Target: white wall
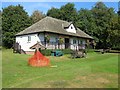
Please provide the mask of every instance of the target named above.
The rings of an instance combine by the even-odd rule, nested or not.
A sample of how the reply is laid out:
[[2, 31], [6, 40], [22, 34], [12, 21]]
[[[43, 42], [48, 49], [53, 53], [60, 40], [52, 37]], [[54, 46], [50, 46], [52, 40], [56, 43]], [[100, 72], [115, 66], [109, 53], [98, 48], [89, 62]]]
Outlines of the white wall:
[[[16, 42], [17, 42], [21, 45], [21, 49], [23, 49], [25, 51], [35, 51], [29, 48], [38, 42], [37, 41], [41, 42], [40, 41], [40, 40], [38, 36], [36, 35], [38, 34], [30, 34], [28, 35], [16, 36]], [[28, 42], [28, 36], [32, 37], [31, 38], [31, 41]]]
[[[76, 30], [73, 24], [71, 24], [66, 30], [67, 32], [76, 33]], [[72, 27], [72, 28], [71, 29], [71, 27]]]

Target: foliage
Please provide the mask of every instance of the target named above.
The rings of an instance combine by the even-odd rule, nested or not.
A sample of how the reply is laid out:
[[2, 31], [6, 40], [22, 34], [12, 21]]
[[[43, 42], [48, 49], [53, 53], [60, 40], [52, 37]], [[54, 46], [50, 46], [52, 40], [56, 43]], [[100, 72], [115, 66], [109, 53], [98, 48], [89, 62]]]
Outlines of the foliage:
[[92, 36], [93, 36], [94, 30], [95, 30], [94, 27], [95, 23], [93, 22], [94, 18], [93, 19], [92, 12], [90, 10], [84, 9], [83, 8], [78, 11], [78, 15], [77, 18], [78, 16], [76, 23], [75, 23], [78, 28], [79, 28], [88, 34]]
[[59, 9], [55, 8], [51, 8], [49, 11], [48, 9], [47, 16], [49, 16], [63, 20], [67, 21], [72, 22], [74, 23], [76, 19], [77, 13], [76, 8], [75, 8], [73, 3], [68, 3], [65, 5], [61, 6], [61, 8]]
[[61, 19], [61, 11], [58, 9], [53, 7], [47, 11], [47, 16], [52, 16], [50, 17]]
[[43, 55], [47, 56], [51, 56], [51, 53], [52, 49], [45, 49], [40, 51]]
[[73, 22], [73, 24], [76, 20], [77, 12], [74, 4], [72, 3], [67, 3], [67, 4], [63, 6], [62, 5], [60, 9], [62, 16], [61, 14], [61, 19], [69, 22]]
[[109, 44], [112, 48], [113, 49], [119, 49], [120, 51], [120, 38], [119, 40], [120, 36], [119, 31], [120, 25], [118, 20], [118, 16], [116, 13], [113, 18], [112, 16], [112, 20], [110, 24], [110, 30], [108, 32], [109, 36], [108, 34], [108, 39], [106, 40], [110, 43]]
[[50, 42], [50, 36], [49, 35], [45, 35], [45, 42], [48, 43]]
[[0, 46], [2, 46], [2, 12], [0, 10]]
[[[43, 55], [47, 56], [51, 56], [51, 51], [53, 51], [53, 49], [45, 49], [40, 51]], [[63, 52], [64, 56], [66, 54], [71, 54], [72, 50], [70, 49], [56, 49], [54, 50], [59, 50]]]
[[25, 29], [26, 28], [31, 25], [31, 21], [27, 13], [27, 11], [26, 13], [22, 6], [19, 5], [15, 6], [9, 5], [11, 6], [9, 6], [5, 8], [3, 8], [2, 15], [2, 26], [3, 40], [3, 45], [8, 48], [11, 48], [15, 40], [15, 34], [16, 34], [21, 31]]
[[58, 50], [62, 51], [64, 55], [67, 54], [71, 54], [73, 50], [69, 49], [55, 49]]
[[63, 44], [64, 42], [64, 38], [59, 38], [59, 44]]
[[95, 26], [94, 26], [96, 31], [94, 33], [94, 37], [95, 35], [98, 39], [99, 37], [99, 40], [97, 44], [97, 47], [102, 48], [108, 48], [109, 46], [108, 41], [107, 43], [108, 35], [108, 30], [110, 30], [110, 24], [111, 20], [114, 15], [114, 13], [113, 8], [109, 8], [105, 6], [106, 5], [101, 2], [97, 2], [99, 3], [96, 3], [95, 7], [92, 8], [92, 13], [94, 18]]
[[63, 55], [67, 54], [71, 54], [72, 50], [70, 49], [64, 49], [61, 51], [65, 54]]
[[87, 48], [86, 51], [86, 53], [92, 53], [96, 50], [95, 49], [91, 49]]
[[34, 23], [35, 23], [44, 18], [45, 16], [45, 14], [42, 14], [44, 13], [37, 10], [36, 10], [32, 13], [31, 18], [33, 22]]

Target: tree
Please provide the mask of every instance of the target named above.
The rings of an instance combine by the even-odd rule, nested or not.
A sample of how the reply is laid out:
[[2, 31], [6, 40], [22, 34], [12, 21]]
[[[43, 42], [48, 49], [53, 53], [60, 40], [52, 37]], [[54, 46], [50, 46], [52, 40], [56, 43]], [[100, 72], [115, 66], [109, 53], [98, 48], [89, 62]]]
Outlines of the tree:
[[69, 22], [74, 22], [74, 24], [77, 19], [77, 11], [75, 7], [73, 6], [76, 6], [72, 3], [67, 3], [67, 4], [63, 6], [62, 5], [60, 9], [61, 13], [61, 19]]
[[97, 47], [100, 48], [108, 48], [109, 46], [108, 41], [109, 43], [108, 39], [109, 33], [108, 32], [110, 29], [110, 23], [112, 20], [113, 15], [114, 17], [114, 13], [115, 13], [113, 8], [109, 8], [105, 6], [105, 4], [101, 2], [97, 2], [95, 6], [96, 7], [93, 7], [91, 11], [92, 11], [92, 16], [93, 14], [95, 25], [94, 26], [95, 30], [94, 28], [95, 32], [94, 30], [94, 36], [99, 39], [98, 44], [97, 42]]
[[31, 25], [31, 20], [28, 15], [26, 11], [25, 13], [25, 11], [21, 5], [13, 6], [11, 5], [5, 8], [3, 8], [2, 17], [2, 26], [3, 44], [6, 48], [10, 48], [12, 47], [15, 40], [15, 34], [16, 34], [21, 31], [25, 29], [26, 28]]
[[109, 34], [108, 38], [109, 44], [113, 49], [119, 49], [120, 51], [120, 38], [119, 40], [120, 36], [120, 33], [119, 35], [120, 31], [119, 32], [120, 25], [118, 20], [118, 16], [116, 13], [113, 18], [112, 16], [112, 20], [110, 24], [110, 29], [108, 33]]
[[76, 23], [76, 26], [81, 29], [88, 34], [92, 36], [93, 36], [93, 31], [94, 33], [93, 29], [94, 31], [94, 26], [95, 24], [93, 19], [94, 19], [92, 15], [92, 14], [91, 10], [83, 9], [83, 8], [78, 11], [78, 15]]
[[35, 10], [31, 16], [31, 18], [33, 21], [33, 23], [35, 23], [39, 21], [40, 20], [46, 16], [41, 12], [37, 10]]
[[47, 16], [52, 16], [50, 17], [61, 19], [61, 11], [58, 9], [53, 7], [47, 11]]
[[2, 25], [1, 27], [2, 23], [2, 12], [0, 10], [0, 46], [2, 46]]
[[59, 19], [64, 20], [70, 22], [74, 22], [78, 19], [76, 19], [77, 17], [77, 13], [76, 8], [75, 8], [73, 3], [68, 3], [65, 5], [61, 6], [61, 8], [59, 9], [52, 7], [49, 11], [48, 9], [47, 16], [49, 16]]

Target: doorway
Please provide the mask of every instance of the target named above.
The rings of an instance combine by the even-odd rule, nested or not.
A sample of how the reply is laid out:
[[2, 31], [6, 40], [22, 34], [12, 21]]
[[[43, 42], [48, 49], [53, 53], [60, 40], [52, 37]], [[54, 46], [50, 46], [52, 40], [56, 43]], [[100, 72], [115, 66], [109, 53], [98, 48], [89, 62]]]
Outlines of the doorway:
[[70, 47], [69, 38], [65, 38], [65, 49], [71, 48]]

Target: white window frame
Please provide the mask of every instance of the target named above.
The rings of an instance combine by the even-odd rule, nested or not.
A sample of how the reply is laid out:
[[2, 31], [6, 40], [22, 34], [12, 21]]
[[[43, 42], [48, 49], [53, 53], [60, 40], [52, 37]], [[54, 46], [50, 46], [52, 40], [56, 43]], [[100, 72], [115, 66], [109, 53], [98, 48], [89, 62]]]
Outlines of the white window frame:
[[28, 36], [27, 41], [30, 42], [31, 42], [31, 36]]

